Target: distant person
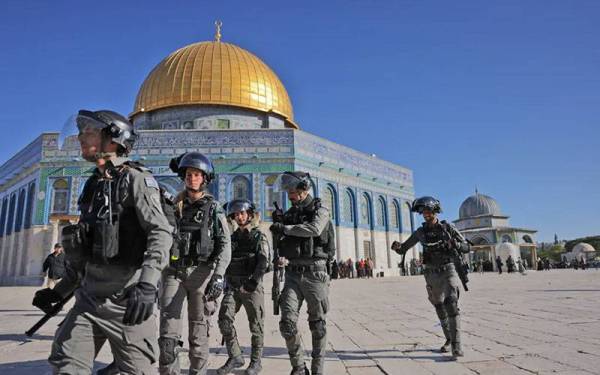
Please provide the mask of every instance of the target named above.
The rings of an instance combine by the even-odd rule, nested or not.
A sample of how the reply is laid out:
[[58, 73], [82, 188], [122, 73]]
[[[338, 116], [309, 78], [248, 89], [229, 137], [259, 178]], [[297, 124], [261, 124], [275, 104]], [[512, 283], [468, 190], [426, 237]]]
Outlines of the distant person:
[[338, 262], [334, 260], [332, 263], [332, 279], [338, 279], [340, 271], [338, 266]]
[[498, 257], [497, 255], [496, 260], [496, 264], [498, 271], [499, 274], [502, 274], [502, 269], [503, 263], [499, 255]]
[[507, 272], [509, 273], [513, 273], [515, 270], [515, 262], [511, 255], [508, 256], [506, 264], [507, 266]]
[[519, 257], [516, 263], [517, 263], [517, 267], [519, 272], [523, 275], [526, 275], [526, 270], [523, 264], [525, 262]]
[[60, 280], [64, 276], [65, 270], [65, 256], [62, 245], [60, 243], [56, 243], [53, 248], [52, 253], [47, 256], [43, 264], [43, 272], [46, 273], [47, 279], [46, 288], [53, 288]]
[[478, 264], [478, 270], [480, 274], [483, 274], [484, 272], [484, 264], [482, 259], [480, 259], [477, 264]]

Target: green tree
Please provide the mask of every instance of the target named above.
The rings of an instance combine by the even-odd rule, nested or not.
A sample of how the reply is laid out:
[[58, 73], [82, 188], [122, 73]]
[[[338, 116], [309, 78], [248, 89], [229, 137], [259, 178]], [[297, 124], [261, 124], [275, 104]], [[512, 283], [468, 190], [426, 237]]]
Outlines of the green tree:
[[554, 261], [561, 261], [561, 255], [564, 251], [563, 247], [562, 246], [557, 244], [549, 247], [545, 247], [544, 250], [539, 250], [538, 253], [538, 257], [544, 258], [548, 258]]

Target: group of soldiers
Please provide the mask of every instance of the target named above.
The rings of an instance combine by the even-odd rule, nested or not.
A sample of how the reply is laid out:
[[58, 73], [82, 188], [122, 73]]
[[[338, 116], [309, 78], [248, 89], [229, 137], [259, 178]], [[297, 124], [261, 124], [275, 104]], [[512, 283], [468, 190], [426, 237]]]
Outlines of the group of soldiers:
[[[274, 271], [273, 305], [280, 311], [279, 329], [288, 350], [293, 375], [323, 374], [327, 339], [326, 317], [329, 310], [330, 265], [335, 261], [335, 236], [328, 209], [310, 195], [310, 176], [303, 172], [284, 172], [276, 179], [274, 189], [287, 192], [292, 207], [285, 212], [278, 208], [273, 212], [271, 230], [273, 247], [259, 227], [259, 217], [253, 202], [238, 198], [221, 206], [206, 188], [215, 177], [212, 162], [199, 152], [189, 152], [171, 160], [170, 167], [183, 181], [184, 189], [175, 196], [162, 189], [146, 167], [127, 158], [138, 136], [128, 119], [114, 111], [80, 111], [62, 139], [77, 135], [83, 159], [97, 165], [79, 197], [80, 217], [78, 223], [63, 228], [62, 241], [68, 263], [65, 275], [55, 287], [38, 290], [32, 302], [47, 313], [75, 295], [75, 303], [57, 329], [49, 358], [55, 374], [91, 374], [96, 356], [107, 340], [113, 353], [114, 363], [98, 372], [104, 374], [154, 374], [156, 360], [161, 374], [180, 374], [178, 354], [182, 351], [183, 306], [187, 299], [189, 374], [206, 374], [208, 365], [210, 318], [218, 310], [218, 325], [228, 352], [228, 360], [217, 370], [217, 374], [226, 374], [245, 365], [234, 325], [236, 313], [244, 306], [252, 336], [250, 362], [244, 373], [251, 375], [260, 373], [263, 350], [265, 310], [263, 280], [265, 272]], [[414, 201], [413, 210], [423, 214], [425, 222], [403, 245], [395, 241], [391, 248], [402, 255], [419, 241], [423, 244], [427, 267], [425, 275], [429, 297], [437, 312], [446, 338], [442, 351], [451, 351], [454, 357], [462, 355], [458, 304], [459, 286], [454, 259], [447, 250], [468, 251], [465, 241], [452, 226], [436, 218], [442, 207], [435, 198], [425, 197]], [[312, 346], [310, 371], [305, 363], [302, 339], [297, 326], [301, 306], [305, 300], [307, 307]]]

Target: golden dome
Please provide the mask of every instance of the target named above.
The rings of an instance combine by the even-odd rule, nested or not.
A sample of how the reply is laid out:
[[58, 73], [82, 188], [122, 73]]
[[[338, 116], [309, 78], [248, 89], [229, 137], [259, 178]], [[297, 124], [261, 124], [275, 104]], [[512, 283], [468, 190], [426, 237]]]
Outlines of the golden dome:
[[258, 110], [264, 112], [273, 112], [286, 118], [294, 128], [298, 127], [293, 121], [293, 109], [285, 87], [273, 71], [255, 55], [237, 46], [216, 40], [192, 44], [179, 49], [172, 53], [155, 67], [145, 80], [137, 96], [133, 114], [174, 106], [204, 104], [233, 106]]

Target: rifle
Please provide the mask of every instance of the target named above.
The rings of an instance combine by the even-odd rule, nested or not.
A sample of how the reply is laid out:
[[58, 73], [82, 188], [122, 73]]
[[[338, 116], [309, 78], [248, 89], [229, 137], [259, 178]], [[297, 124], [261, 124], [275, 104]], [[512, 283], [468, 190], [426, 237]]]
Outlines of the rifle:
[[53, 306], [49, 309], [43, 317], [28, 330], [24, 333], [27, 337], [31, 337], [49, 320], [58, 314], [62, 309], [67, 302], [72, 298], [74, 293], [72, 291], [71, 293]]
[[[454, 260], [454, 264], [457, 272], [462, 284], [465, 291], [469, 291], [467, 284], [469, 282], [468, 275], [469, 269], [468, 265], [464, 260], [462, 255], [459, 251], [458, 246], [449, 246], [453, 256]], [[456, 241], [451, 235], [446, 228], [445, 224], [442, 224], [442, 229], [446, 238], [448, 242]], [[472, 244], [467, 239], [467, 243]]]
[[[279, 315], [279, 299], [284, 281], [285, 273], [285, 268], [277, 264], [279, 256], [278, 245], [279, 240], [278, 236], [273, 233], [273, 261], [274, 265], [273, 270], [273, 282], [272, 291], [273, 311], [274, 315]], [[282, 222], [283, 212], [276, 201], [274, 202], [275, 210], [272, 214], [273, 222]]]

